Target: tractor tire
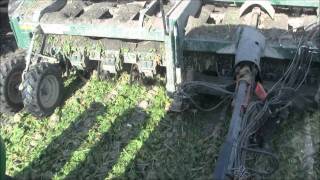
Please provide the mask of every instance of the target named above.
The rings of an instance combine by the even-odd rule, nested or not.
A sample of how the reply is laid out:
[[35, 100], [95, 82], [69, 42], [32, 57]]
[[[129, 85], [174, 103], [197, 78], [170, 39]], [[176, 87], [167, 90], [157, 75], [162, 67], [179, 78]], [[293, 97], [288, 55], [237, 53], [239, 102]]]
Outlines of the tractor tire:
[[25, 74], [25, 78], [23, 84], [22, 97], [25, 108], [26, 111], [30, 113], [34, 116], [39, 118], [46, 117], [50, 115], [54, 112], [55, 108], [61, 104], [63, 92], [63, 85], [62, 74], [61, 69], [59, 65], [44, 62], [35, 65], [31, 67], [29, 71]]
[[9, 53], [11, 54], [1, 60], [0, 69], [0, 112], [7, 114], [11, 114], [15, 113], [19, 111], [23, 108], [23, 104], [22, 100], [21, 93], [19, 90], [19, 86], [21, 82], [23, 70], [25, 69], [25, 64], [24, 55], [21, 53]]

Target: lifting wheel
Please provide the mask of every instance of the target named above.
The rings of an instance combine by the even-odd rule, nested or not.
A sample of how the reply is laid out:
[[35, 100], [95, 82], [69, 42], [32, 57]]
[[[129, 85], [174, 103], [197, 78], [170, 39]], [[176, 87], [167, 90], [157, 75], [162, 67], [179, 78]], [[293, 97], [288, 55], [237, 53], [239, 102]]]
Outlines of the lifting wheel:
[[26, 111], [37, 117], [45, 117], [50, 115], [54, 112], [55, 108], [61, 104], [62, 98], [63, 83], [61, 70], [59, 65], [47, 63], [40, 63], [31, 67], [29, 71], [25, 75], [25, 79], [23, 83], [23, 87], [22, 94], [23, 101]]
[[2, 61], [0, 65], [0, 104], [1, 104], [0, 108], [0, 112], [10, 114], [15, 113], [22, 109], [23, 105], [20, 91], [19, 90], [19, 86], [21, 82], [22, 78], [22, 73], [25, 67], [25, 63], [24, 56], [22, 55], [14, 55], [14, 57], [9, 56], [10, 59]]

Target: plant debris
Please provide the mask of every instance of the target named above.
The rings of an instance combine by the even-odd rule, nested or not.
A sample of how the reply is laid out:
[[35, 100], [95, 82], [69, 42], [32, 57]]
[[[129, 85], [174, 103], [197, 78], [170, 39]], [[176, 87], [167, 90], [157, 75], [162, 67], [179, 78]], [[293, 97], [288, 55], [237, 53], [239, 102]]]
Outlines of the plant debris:
[[[124, 74], [115, 82], [100, 81], [94, 76], [85, 84], [74, 76], [65, 81], [66, 93], [66, 103], [50, 117], [42, 119], [36, 119], [30, 115], [21, 112], [13, 117], [1, 116], [1, 135], [4, 139], [7, 150], [7, 174], [22, 179], [112, 179], [116, 178], [125, 179], [211, 179], [217, 157], [226, 132], [227, 124], [229, 113], [222, 109], [212, 112], [187, 112], [183, 114], [170, 114], [165, 110], [170, 101], [161, 85], [147, 87], [137, 84], [129, 85], [128, 75]], [[311, 179], [318, 179], [320, 166], [319, 161], [319, 151], [320, 113], [309, 114], [303, 118], [293, 114], [291, 118], [282, 125], [280, 130], [275, 134], [272, 145], [280, 159], [280, 168], [273, 177], [276, 178], [293, 179], [304, 177]]]

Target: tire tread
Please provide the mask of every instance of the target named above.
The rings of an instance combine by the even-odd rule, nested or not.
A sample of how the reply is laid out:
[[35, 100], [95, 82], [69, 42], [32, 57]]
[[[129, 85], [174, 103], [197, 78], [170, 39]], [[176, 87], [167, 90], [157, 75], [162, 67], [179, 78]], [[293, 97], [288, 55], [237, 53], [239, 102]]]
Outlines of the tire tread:
[[38, 97], [38, 87], [40, 86], [41, 80], [43, 76], [44, 75], [49, 72], [57, 77], [60, 84], [60, 90], [58, 102], [57, 102], [55, 107], [60, 105], [61, 101], [62, 92], [62, 84], [61, 71], [59, 66], [54, 64], [51, 64], [46, 62], [42, 62], [30, 67], [29, 71], [25, 75], [25, 79], [23, 83], [22, 96], [24, 106], [26, 111], [39, 118], [47, 116], [52, 114], [54, 110], [48, 110], [41, 107]]
[[8, 114], [13, 114], [19, 111], [23, 108], [23, 103], [19, 104], [13, 105], [9, 102], [7, 95], [5, 94], [6, 88], [6, 83], [7, 79], [11, 72], [17, 68], [22, 69], [22, 71], [25, 67], [24, 53], [21, 53], [21, 51], [17, 51], [12, 53], [11, 53], [5, 57], [1, 58], [0, 67], [0, 112]]

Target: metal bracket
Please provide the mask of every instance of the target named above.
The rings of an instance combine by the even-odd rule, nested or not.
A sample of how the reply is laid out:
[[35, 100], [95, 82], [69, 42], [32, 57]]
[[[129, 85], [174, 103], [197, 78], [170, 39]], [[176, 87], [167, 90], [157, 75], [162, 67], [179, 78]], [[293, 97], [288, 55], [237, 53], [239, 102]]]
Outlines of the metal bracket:
[[139, 23], [140, 26], [143, 27], [143, 23], [146, 15], [147, 16], [150, 12], [154, 11], [159, 2], [157, 1], [159, 0], [153, 0], [146, 8], [141, 10], [140, 12]]
[[101, 66], [102, 66], [101, 69], [112, 74], [116, 74], [117, 72], [116, 64], [117, 62], [116, 57], [112, 55], [109, 55], [111, 56], [106, 59], [102, 61]]
[[38, 57], [44, 59], [48, 60], [46, 61], [53, 64], [55, 64], [59, 63], [59, 60], [56, 58], [47, 56], [37, 53], [33, 53], [34, 58], [35, 57]]
[[61, 9], [67, 4], [67, 0], [52, 0], [54, 1], [47, 6], [39, 11], [36, 11], [34, 17], [33, 17], [35, 22], [40, 23], [40, 20], [45, 13], [55, 12]]
[[84, 70], [86, 66], [86, 58], [84, 52], [85, 54], [84, 50], [78, 50], [78, 51], [72, 54], [69, 60], [70, 60], [71, 65], [79, 69], [80, 69]]
[[137, 63], [137, 54], [134, 52], [123, 52], [123, 57], [124, 63], [135, 64]]
[[[27, 52], [25, 59], [26, 63], [26, 66], [22, 74], [22, 83], [24, 80], [25, 73], [27, 73], [31, 64], [32, 57], [32, 53], [34, 46], [34, 44], [36, 40], [36, 35], [39, 31], [40, 33], [40, 28], [38, 25], [34, 30], [32, 34], [32, 38], [28, 49]], [[19, 87], [19, 90], [22, 90], [21, 83]], [[43, 47], [43, 44], [40, 46]], [[42, 43], [44, 43], [43, 41]]]
[[242, 6], [241, 6], [239, 14], [239, 17], [243, 16], [245, 11], [249, 8], [255, 5], [257, 5], [261, 7], [265, 10], [266, 10], [266, 11], [271, 18], [274, 19], [275, 14], [275, 10], [272, 5], [270, 1], [268, 0], [247, 0], [247, 2], [246, 0]]
[[154, 61], [146, 60], [139, 60], [138, 63], [139, 71], [143, 73], [145, 73], [143, 74], [147, 77], [153, 77], [154, 73], [155, 75], [155, 71], [156, 63]]

